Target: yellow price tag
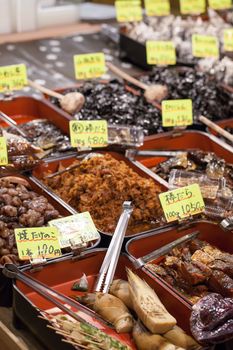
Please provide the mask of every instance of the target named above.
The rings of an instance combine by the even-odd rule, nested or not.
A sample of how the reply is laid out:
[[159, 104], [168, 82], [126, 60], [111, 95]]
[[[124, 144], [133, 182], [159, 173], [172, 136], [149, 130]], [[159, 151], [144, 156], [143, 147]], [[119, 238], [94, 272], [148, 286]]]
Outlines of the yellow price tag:
[[144, 0], [145, 2], [145, 7], [147, 16], [165, 16], [170, 15], [171, 10], [170, 5], [170, 1], [168, 0]]
[[108, 144], [108, 130], [107, 121], [103, 120], [99, 120], [87, 121], [89, 120], [81, 121], [77, 120], [73, 120], [69, 122], [70, 128], [70, 133], [71, 143], [72, 147], [82, 147], [80, 148], [89, 147], [93, 148], [98, 147], [106, 147]]
[[75, 76], [77, 80], [81, 79], [79, 80], [89, 79], [101, 77], [102, 75], [106, 73], [106, 70], [105, 57], [104, 53], [99, 52], [97, 53], [74, 55], [74, 60]]
[[181, 99], [179, 100], [166, 100], [162, 101], [162, 124], [165, 128], [166, 127], [185, 126], [190, 125], [193, 123], [193, 119], [192, 100], [190, 99]]
[[15, 90], [19, 90], [23, 88], [28, 83], [27, 80], [27, 70], [25, 64], [18, 64], [20, 65], [1, 66], [0, 69], [0, 92]]
[[0, 137], [0, 165], [7, 165], [8, 163], [8, 157], [7, 146], [7, 142], [5, 137]]
[[232, 6], [232, 0], [208, 0], [209, 2], [209, 7], [215, 10], [219, 10], [230, 9]]
[[142, 19], [142, 13], [141, 0], [117, 0], [116, 2], [115, 0], [116, 17], [118, 22], [128, 22], [141, 21]]
[[146, 44], [147, 64], [158, 65], [172, 65], [176, 64], [176, 55], [175, 46], [173, 42], [171, 41], [147, 41]]
[[198, 214], [204, 211], [205, 206], [201, 192], [198, 184], [193, 184], [188, 186], [182, 187], [181, 188], [166, 192], [160, 194], [159, 197], [167, 222], [170, 222]]
[[219, 56], [219, 43], [217, 37], [194, 34], [193, 36], [192, 34], [192, 55], [195, 57], [202, 58], [209, 57], [218, 58]]
[[200, 14], [205, 12], [206, 8], [206, 4], [205, 0], [180, 0], [180, 12], [183, 14]]
[[19, 257], [20, 260], [27, 260], [41, 258], [49, 258], [56, 257], [61, 255], [61, 251], [58, 236], [58, 232], [56, 228], [52, 227], [35, 227], [33, 228], [18, 228], [14, 230]]
[[229, 28], [231, 29], [225, 29], [224, 32], [224, 51], [233, 51], [233, 28]]
[[100, 235], [95, 226], [91, 216], [89, 212], [85, 212], [58, 219], [56, 219], [49, 222], [49, 225], [57, 228], [59, 232], [59, 236], [60, 244], [62, 248], [68, 247], [72, 245], [81, 245], [84, 243], [92, 241], [99, 239]]

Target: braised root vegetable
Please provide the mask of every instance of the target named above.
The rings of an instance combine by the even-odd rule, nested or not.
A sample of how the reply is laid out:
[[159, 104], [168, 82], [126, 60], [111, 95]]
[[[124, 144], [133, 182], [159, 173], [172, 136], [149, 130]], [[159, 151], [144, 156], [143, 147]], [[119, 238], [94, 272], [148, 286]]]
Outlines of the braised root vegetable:
[[132, 270], [127, 269], [128, 279], [130, 287], [130, 292], [134, 310], [139, 318], [148, 329], [154, 334], [162, 334], [167, 332], [173, 328], [176, 324], [176, 319], [169, 313], [161, 302], [156, 294], [152, 288], [144, 281], [131, 271]]
[[201, 348], [199, 344], [190, 336], [185, 333], [180, 327], [176, 326], [174, 326], [174, 328], [163, 335], [164, 339], [165, 338], [173, 344], [184, 348], [187, 350], [196, 350]]
[[123, 302], [128, 308], [133, 309], [133, 306], [130, 294], [129, 285], [129, 284], [127, 281], [119, 279], [115, 280], [114, 280], [110, 288], [110, 294], [111, 294], [117, 297], [121, 300], [123, 301]]
[[88, 307], [94, 310], [106, 320], [113, 324], [115, 328], [118, 333], [128, 333], [132, 331], [133, 325], [133, 318], [124, 303], [118, 298], [112, 295], [105, 293], [89, 293], [84, 296], [78, 298], [79, 301]]
[[171, 343], [166, 339], [162, 336], [157, 334], [153, 334], [146, 330], [146, 328], [139, 322], [138, 322], [134, 325], [133, 332], [133, 338], [135, 342], [138, 349], [139, 350], [183, 350], [186, 349], [175, 345]]

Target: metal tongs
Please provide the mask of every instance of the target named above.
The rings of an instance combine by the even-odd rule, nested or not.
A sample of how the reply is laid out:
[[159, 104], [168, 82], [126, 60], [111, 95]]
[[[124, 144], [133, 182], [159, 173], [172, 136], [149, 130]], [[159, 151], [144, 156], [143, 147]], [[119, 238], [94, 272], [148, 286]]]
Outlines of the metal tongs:
[[121, 215], [114, 233], [110, 244], [99, 272], [94, 289], [95, 292], [99, 292], [108, 293], [109, 289], [114, 277], [115, 272], [119, 258], [123, 242], [127, 228], [130, 217], [133, 210], [131, 203], [132, 202], [126, 201], [123, 204], [123, 211]]
[[228, 231], [233, 231], [233, 216], [226, 218], [220, 222], [220, 226], [223, 230]]
[[200, 232], [196, 231], [192, 233], [184, 236], [176, 240], [169, 243], [158, 249], [157, 249], [150, 253], [142, 257], [135, 260], [134, 262], [134, 266], [137, 268], [141, 268], [146, 264], [168, 253], [177, 246], [196, 238], [199, 234], [199, 233]]
[[69, 298], [55, 290], [31, 277], [26, 274], [18, 269], [16, 265], [12, 264], [5, 264], [3, 270], [3, 274], [7, 277], [12, 279], [16, 279], [20, 281], [35, 291], [47, 300], [56, 306], [61, 310], [75, 319], [80, 322], [84, 323], [89, 324], [83, 317], [78, 314], [64, 305], [66, 304], [75, 309], [84, 313], [85, 314], [95, 318], [96, 319], [107, 326], [112, 328], [112, 325], [104, 320], [94, 312], [76, 301]]
[[23, 138], [28, 139], [28, 135], [18, 127], [16, 122], [11, 118], [1, 111], [0, 112], [0, 118], [8, 125], [17, 131]]
[[184, 151], [176, 151], [158, 150], [142, 150], [132, 149], [128, 149], [127, 151], [126, 149], [125, 155], [128, 159], [133, 160], [134, 160], [136, 156], [155, 157], [173, 157], [185, 155], [188, 153]]

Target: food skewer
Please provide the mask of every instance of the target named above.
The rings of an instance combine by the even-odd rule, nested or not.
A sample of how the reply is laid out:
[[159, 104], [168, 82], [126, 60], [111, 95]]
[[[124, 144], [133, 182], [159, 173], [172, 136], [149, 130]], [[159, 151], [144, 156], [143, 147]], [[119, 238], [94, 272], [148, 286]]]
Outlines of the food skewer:
[[134, 261], [134, 265], [136, 268], [140, 268], [144, 266], [146, 264], [154, 260], [155, 259], [160, 257], [166, 254], [179, 245], [189, 241], [196, 238], [199, 234], [199, 233], [200, 232], [196, 231], [192, 233], [184, 236], [165, 245], [158, 249], [157, 249], [150, 253], [142, 257], [137, 259]]
[[149, 103], [153, 103], [155, 107], [157, 107], [160, 111], [161, 109], [161, 105], [157, 102], [161, 102], [168, 94], [168, 90], [166, 86], [160, 84], [148, 85], [138, 80], [126, 73], [116, 66], [109, 62], [105, 63], [109, 69], [115, 74], [121, 78], [144, 90], [144, 96]]
[[206, 125], [218, 133], [222, 136], [224, 137], [232, 143], [233, 143], [233, 135], [231, 134], [227, 131], [222, 128], [205, 117], [204, 116], [200, 116], [199, 119], [202, 123]]
[[85, 99], [84, 95], [78, 92], [71, 92], [64, 95], [42, 86], [34, 81], [28, 80], [28, 84], [32, 87], [38, 90], [43, 93], [56, 98], [59, 100], [61, 107], [64, 111], [70, 114], [76, 113], [80, 111], [85, 103]]
[[113, 280], [120, 253], [130, 217], [133, 210], [132, 207], [131, 202], [125, 201], [123, 204], [123, 211], [121, 215], [117, 225], [110, 244], [101, 267], [95, 284], [94, 291], [98, 292], [102, 291], [104, 293], [108, 293], [111, 284]]

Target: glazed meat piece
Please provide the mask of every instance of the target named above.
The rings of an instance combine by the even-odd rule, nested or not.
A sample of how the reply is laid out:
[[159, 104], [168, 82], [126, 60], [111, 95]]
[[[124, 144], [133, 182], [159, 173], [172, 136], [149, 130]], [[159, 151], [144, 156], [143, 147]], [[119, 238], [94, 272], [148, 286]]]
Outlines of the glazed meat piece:
[[39, 227], [47, 224], [49, 220], [58, 218], [60, 213], [51, 205], [45, 197], [39, 195], [30, 189], [30, 185], [24, 179], [15, 177], [6, 177], [0, 179], [0, 264], [9, 263], [9, 262], [18, 263], [18, 257], [14, 233], [14, 228], [27, 227]]
[[[161, 213], [160, 204], [158, 198], [159, 188], [152, 179], [145, 178], [139, 175], [134, 171], [123, 161], [119, 161], [107, 154], [102, 157], [96, 157], [83, 161], [80, 166], [70, 171], [50, 179], [45, 180], [45, 184], [47, 185], [65, 201], [79, 212], [89, 211], [98, 229], [104, 232], [113, 233], [119, 218], [122, 211], [122, 206], [124, 201], [132, 201], [134, 209], [129, 224], [128, 232], [132, 233], [144, 231], [155, 226], [154, 222], [161, 217]], [[79, 160], [72, 164], [79, 164]]]
[[206, 277], [204, 273], [198, 267], [193, 264], [189, 263], [185, 263], [181, 262], [178, 270], [178, 274], [179, 272], [185, 281], [186, 280], [190, 285], [196, 285], [202, 283], [206, 280]]
[[232, 279], [224, 273], [221, 271], [214, 270], [208, 282], [208, 284], [210, 288], [211, 291], [218, 293], [226, 297], [233, 297], [233, 279]]
[[223, 272], [230, 277], [233, 278], [233, 265], [231, 263], [225, 262], [221, 260], [216, 260], [209, 264], [209, 267], [214, 270], [218, 270]]

